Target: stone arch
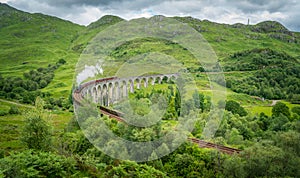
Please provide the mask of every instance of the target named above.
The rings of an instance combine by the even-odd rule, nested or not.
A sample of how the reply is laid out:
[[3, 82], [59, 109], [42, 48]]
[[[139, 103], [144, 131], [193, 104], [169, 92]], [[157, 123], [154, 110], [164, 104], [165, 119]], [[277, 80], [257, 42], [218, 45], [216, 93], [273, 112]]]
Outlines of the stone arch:
[[97, 99], [98, 97], [97, 103], [101, 105], [102, 105], [102, 91], [101, 93], [102, 89], [102, 86], [101, 85], [97, 85]]
[[138, 77], [134, 79], [134, 83], [136, 84], [136, 88], [139, 90], [141, 87], [141, 79]]
[[114, 83], [110, 82], [108, 85], [108, 107], [109, 105], [114, 103], [114, 91], [113, 93], [114, 87]]
[[149, 80], [148, 82], [149, 78], [147, 77], [143, 77], [141, 80], [141, 86], [144, 86], [142, 87], [147, 88], [148, 86], [148, 84]]
[[133, 79], [129, 79], [128, 83], [130, 90], [129, 88], [130, 93], [134, 93], [134, 80]]
[[95, 103], [97, 103], [97, 89], [95, 85], [92, 89], [92, 101]]
[[128, 88], [127, 84], [128, 86], [128, 81], [124, 80], [121, 81], [121, 87], [120, 85], [121, 89], [120, 91], [121, 95], [120, 93], [121, 98], [127, 97], [128, 95]]
[[120, 86], [119, 81], [116, 81], [114, 84], [113, 94], [114, 96], [114, 102], [118, 101], [120, 98]]
[[163, 83], [167, 83], [169, 80], [169, 76], [165, 75], [160, 77], [162, 78], [161, 79]]
[[156, 81], [155, 77], [151, 76], [151, 78], [150, 76], [148, 82], [152, 84], [150, 85], [155, 85], [155, 79]]
[[107, 84], [104, 84], [102, 88], [102, 93], [101, 91], [102, 95], [101, 93], [102, 98], [101, 101], [102, 101], [102, 105], [104, 106], [108, 106], [108, 89]]
[[160, 76], [156, 76], [155, 79], [155, 83], [161, 84], [162, 82], [162, 77]]

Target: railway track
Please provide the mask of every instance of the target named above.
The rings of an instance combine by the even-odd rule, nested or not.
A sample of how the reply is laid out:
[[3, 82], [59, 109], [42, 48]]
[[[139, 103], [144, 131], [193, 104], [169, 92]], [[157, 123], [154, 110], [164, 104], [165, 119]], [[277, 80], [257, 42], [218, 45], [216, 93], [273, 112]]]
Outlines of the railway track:
[[215, 149], [223, 153], [231, 155], [234, 154], [238, 154], [242, 151], [241, 150], [229, 147], [208, 142], [195, 138], [188, 138], [188, 140], [198, 145], [199, 147], [204, 148], [210, 148]]
[[[195, 138], [188, 138], [188, 140], [202, 148], [208, 148], [215, 149], [223, 153], [231, 155], [235, 154], [239, 154], [241, 151], [241, 150], [229, 147], [227, 147], [222, 145], [216, 144]], [[100, 109], [101, 113], [110, 117], [111, 118], [115, 119], [120, 122], [125, 122], [123, 118], [122, 117], [122, 113], [116, 112], [118, 111], [111, 110], [107, 108], [101, 106]]]
[[111, 110], [107, 108], [100, 106], [100, 110], [103, 115], [106, 115], [110, 117], [111, 118], [115, 119], [120, 122], [125, 122], [123, 118], [121, 116], [123, 115], [121, 114], [116, 111]]

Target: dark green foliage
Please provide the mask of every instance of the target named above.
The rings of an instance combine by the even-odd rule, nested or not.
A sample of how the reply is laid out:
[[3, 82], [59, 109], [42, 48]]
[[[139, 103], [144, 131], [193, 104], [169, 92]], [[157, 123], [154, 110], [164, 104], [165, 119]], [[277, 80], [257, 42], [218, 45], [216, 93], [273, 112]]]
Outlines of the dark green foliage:
[[273, 106], [272, 111], [272, 116], [276, 116], [274, 117], [280, 116], [280, 114], [281, 114], [289, 118], [291, 116], [289, 108], [286, 106], [287, 105], [281, 102], [278, 102]]
[[277, 115], [279, 116], [273, 116], [270, 120], [269, 130], [276, 131], [287, 131], [289, 129], [287, 125], [285, 125], [289, 122], [289, 118], [282, 114]]
[[296, 106], [298, 107], [293, 107], [291, 111], [296, 114], [300, 116], [300, 106]]
[[201, 66], [197, 68], [193, 67], [187, 68], [188, 71], [192, 73], [203, 72], [205, 72], [205, 69]]
[[[263, 114], [260, 115], [259, 118], [243, 117], [231, 116], [225, 113], [224, 118], [216, 136], [226, 136], [230, 133], [229, 137], [226, 139], [227, 143], [242, 145], [247, 145], [247, 142], [253, 142], [240, 155], [226, 158], [222, 164], [221, 177], [276, 177], [278, 176], [283, 177], [287, 176], [294, 177], [298, 177], [300, 173], [296, 165], [300, 163], [299, 153], [300, 143], [299, 145], [300, 134], [295, 130], [291, 130], [292, 128], [288, 126], [289, 120], [285, 115], [269, 117]], [[241, 134], [243, 130], [248, 130], [248, 136], [251, 132], [250, 137], [246, 137], [247, 134]], [[237, 142], [242, 135], [243, 139]]]
[[20, 112], [17, 106], [14, 105], [10, 107], [9, 114], [19, 114]]
[[76, 154], [81, 155], [82, 155], [89, 149], [94, 147], [80, 130], [79, 130], [75, 132], [67, 132], [61, 136], [60, 141], [60, 151], [65, 154], [70, 155]]
[[138, 164], [134, 162], [128, 161], [124, 161], [119, 165], [114, 167], [105, 173], [104, 174], [105, 177], [157, 177], [162, 178], [167, 177], [166, 174], [152, 167], [145, 164]]
[[164, 171], [167, 172], [170, 177], [215, 177], [214, 173], [217, 168], [216, 161], [218, 160], [214, 159], [218, 155], [214, 155], [213, 152], [201, 149], [195, 145], [192, 144], [187, 142], [187, 143], [182, 144], [176, 151], [167, 156], [162, 158], [162, 162], [164, 166]]
[[290, 154], [294, 154], [298, 156], [300, 156], [300, 143], [299, 145], [300, 139], [300, 133], [292, 130], [285, 132], [279, 132], [274, 135], [275, 144], [279, 147], [286, 151], [286, 152]]
[[4, 116], [8, 114], [9, 114], [9, 112], [2, 110], [0, 110], [0, 116]]
[[109, 126], [110, 130], [112, 130], [118, 136], [128, 140], [135, 141], [143, 142], [156, 140], [156, 139], [160, 138], [163, 134], [162, 129], [162, 123], [160, 122], [156, 123], [153, 125], [149, 127], [144, 128], [142, 127], [137, 127], [129, 125], [129, 126], [123, 123], [119, 123], [114, 120], [111, 120], [105, 117], [103, 117], [104, 120], [107, 126]]
[[77, 172], [76, 167], [76, 162], [73, 158], [68, 158], [52, 153], [28, 150], [18, 153], [13, 153], [9, 156], [2, 159], [0, 159], [0, 176], [1, 172], [5, 177], [11, 178], [22, 177], [48, 177], [52, 178], [65, 177], [69, 177]]
[[58, 59], [60, 60], [56, 63], [60, 65], [66, 64], [66, 63], [65, 59]]
[[248, 160], [247, 161], [245, 165], [245, 170], [247, 173], [249, 178], [250, 177], [265, 177], [263, 176], [272, 177], [276, 177], [281, 176], [279, 177], [290, 176], [294, 177], [298, 175], [299, 175], [299, 171], [294, 172], [291, 170], [295, 170], [295, 163], [299, 163], [299, 159], [294, 162], [294, 164], [292, 160], [288, 161], [287, 153], [285, 152], [281, 149], [275, 146], [267, 144], [268, 145], [266, 145], [259, 143], [260, 144], [256, 144], [245, 151], [244, 155], [244, 159]]
[[63, 59], [60, 59], [57, 63], [56, 65], [52, 66], [53, 65], [48, 65], [48, 68], [39, 68], [36, 70], [32, 70], [28, 72], [30, 73], [24, 73], [24, 77], [26, 81], [26, 82], [30, 82], [28, 87], [32, 86], [33, 84], [37, 87], [30, 89], [27, 88], [27, 90], [33, 91], [37, 89], [38, 88], [43, 88], [47, 86], [52, 80], [54, 77], [54, 71], [61, 65], [65, 63], [66, 62], [60, 61]]
[[246, 110], [241, 106], [240, 105], [239, 103], [235, 101], [229, 100], [230, 101], [226, 101], [226, 104], [225, 109], [232, 112], [233, 114], [237, 114], [241, 116], [246, 116], [247, 114]]
[[255, 48], [255, 49], [243, 51], [232, 54], [225, 65], [224, 69], [227, 71], [251, 71], [263, 69], [268, 68], [279, 68], [277, 67], [285, 68], [289, 66], [294, 63], [298, 63], [296, 59], [291, 56], [287, 54], [282, 52], [278, 52], [268, 48]]
[[[35, 98], [39, 96], [43, 96], [43, 94], [38, 90], [47, 87], [49, 83], [53, 80], [55, 70], [61, 65], [65, 64], [67, 62], [63, 59], [60, 59], [57, 63], [56, 65], [51, 65], [49, 64], [47, 68], [39, 68], [36, 70], [31, 70], [28, 72], [23, 73], [23, 79], [19, 77], [12, 77], [4, 78], [0, 75], [1, 82], [0, 83], [0, 97], [9, 99], [18, 100], [23, 103], [29, 104], [33, 104], [35, 100]], [[62, 107], [62, 103], [55, 103], [58, 107]], [[54, 103], [49, 103], [52, 104]]]
[[[291, 103], [296, 104], [300, 104], [300, 94], [292, 94], [292, 92], [290, 92], [289, 99]], [[295, 88], [294, 86], [293, 88]]]
[[267, 130], [269, 126], [271, 121], [269, 117], [263, 113], [261, 113], [258, 119], [258, 122], [257, 123], [262, 130], [262, 131], [266, 131]]
[[232, 157], [227, 157], [229, 158], [225, 159], [222, 165], [222, 174], [221, 172], [220, 177], [235, 177], [237, 178], [242, 177], [246, 177], [247, 173], [247, 169], [246, 171], [245, 168], [246, 161], [242, 159], [242, 158], [237, 155], [233, 155]]
[[270, 49], [256, 49], [249, 51], [244, 51], [240, 53], [235, 53], [228, 62], [225, 66], [225, 70], [232, 71], [252, 71], [257, 70], [254, 74], [238, 80], [232, 80], [231, 78], [227, 78], [227, 87], [228, 87], [239, 93], [245, 93], [250, 95], [254, 95], [269, 99], [288, 99], [294, 103], [298, 103], [300, 100], [299, 93], [300, 95], [300, 74], [300, 65], [298, 61], [294, 58], [285, 53], [281, 53], [274, 51]]
[[258, 143], [253, 146], [247, 149], [238, 157], [234, 157], [228, 158], [224, 161], [223, 165], [222, 175], [226, 177], [286, 177], [298, 177], [300, 173], [297, 165], [300, 161], [299, 157], [291, 157], [291, 155], [288, 151], [284, 151], [283, 148], [277, 147], [273, 145], [266, 143]]

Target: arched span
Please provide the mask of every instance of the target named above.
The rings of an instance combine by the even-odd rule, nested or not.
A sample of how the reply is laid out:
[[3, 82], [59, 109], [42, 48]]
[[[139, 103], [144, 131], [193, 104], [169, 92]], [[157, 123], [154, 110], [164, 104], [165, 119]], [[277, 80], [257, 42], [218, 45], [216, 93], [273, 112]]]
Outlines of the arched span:
[[[77, 93], [82, 97], [79, 98], [84, 98], [89, 99], [93, 102], [97, 103], [103, 106], [108, 106], [124, 98], [128, 97], [128, 92], [134, 93], [135, 88], [139, 90], [142, 86], [146, 88], [150, 85], [160, 84], [164, 81], [165, 82], [175, 81], [179, 75], [175, 73], [176, 74], [160, 74], [144, 76], [131, 77], [127, 78], [119, 78], [115, 77], [105, 78], [99, 79], [85, 83], [79, 86], [80, 90], [81, 91]], [[79, 102], [81, 101], [76, 101]]]

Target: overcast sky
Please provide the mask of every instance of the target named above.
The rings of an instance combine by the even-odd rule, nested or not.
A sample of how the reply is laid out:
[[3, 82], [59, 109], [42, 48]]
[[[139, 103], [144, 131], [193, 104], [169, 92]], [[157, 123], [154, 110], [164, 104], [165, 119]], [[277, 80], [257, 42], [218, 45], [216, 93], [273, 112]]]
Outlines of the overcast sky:
[[29, 12], [38, 12], [59, 17], [80, 24], [87, 25], [92, 22], [97, 20], [105, 14], [116, 15], [126, 19], [131, 19], [141, 17], [150, 17], [154, 15], [177, 16], [190, 16], [198, 18], [202, 20], [207, 19], [215, 22], [232, 24], [235, 23], [247, 23], [249, 18], [252, 25], [262, 21], [269, 20], [275, 20], [281, 22], [291, 30], [300, 31], [300, 1], [296, 0], [0, 0], [0, 2], [8, 3], [10, 5], [21, 10]]

